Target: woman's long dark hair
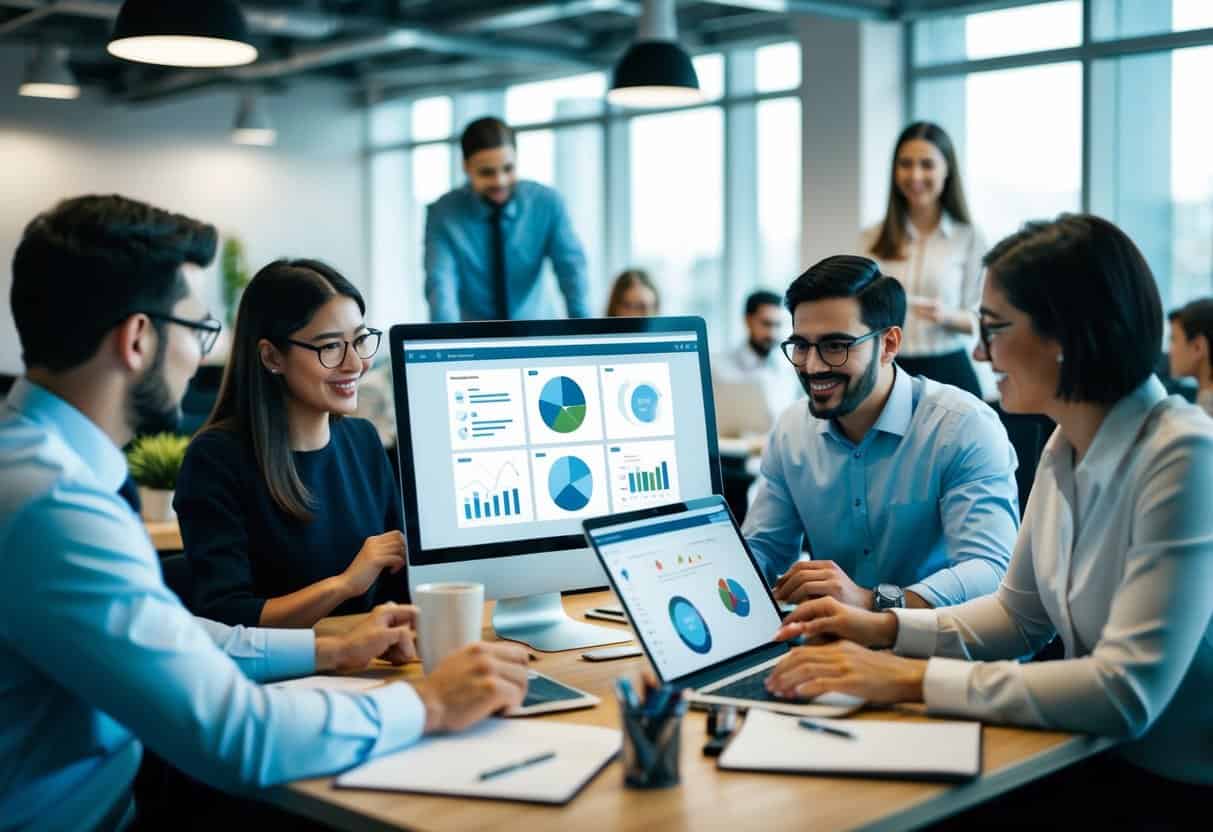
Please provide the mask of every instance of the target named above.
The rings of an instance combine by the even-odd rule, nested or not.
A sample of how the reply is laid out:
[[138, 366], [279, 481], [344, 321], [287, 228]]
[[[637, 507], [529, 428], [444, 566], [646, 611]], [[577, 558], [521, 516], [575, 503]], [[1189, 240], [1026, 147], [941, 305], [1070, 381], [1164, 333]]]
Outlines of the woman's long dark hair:
[[971, 225], [970, 215], [965, 196], [953, 143], [943, 128], [933, 123], [920, 121], [911, 124], [902, 131], [897, 140], [892, 160], [888, 204], [881, 229], [871, 249], [871, 253], [883, 260], [899, 260], [905, 257], [906, 232], [905, 227], [909, 210], [907, 200], [896, 185], [897, 157], [903, 145], [908, 141], [920, 139], [930, 142], [942, 154], [948, 169], [948, 173], [940, 199], [943, 210], [955, 221]]
[[289, 345], [285, 339], [308, 324], [320, 308], [335, 296], [351, 297], [365, 315], [365, 303], [358, 289], [338, 272], [322, 262], [306, 259], [281, 259], [262, 268], [245, 289], [238, 309], [230, 358], [226, 366], [215, 407], [198, 433], [222, 429], [236, 434], [250, 448], [272, 499], [284, 512], [304, 522], [312, 518], [311, 496], [299, 476], [290, 447], [286, 403], [286, 379], [269, 371], [261, 361], [258, 343], [263, 337], [285, 352]]
[[609, 295], [606, 313], [607, 317], [617, 317], [624, 294], [634, 286], [638, 285], [646, 288], [653, 293], [655, 304], [655, 313], [659, 313], [660, 305], [660, 292], [648, 273], [641, 269], [629, 269], [624, 271], [616, 278]]

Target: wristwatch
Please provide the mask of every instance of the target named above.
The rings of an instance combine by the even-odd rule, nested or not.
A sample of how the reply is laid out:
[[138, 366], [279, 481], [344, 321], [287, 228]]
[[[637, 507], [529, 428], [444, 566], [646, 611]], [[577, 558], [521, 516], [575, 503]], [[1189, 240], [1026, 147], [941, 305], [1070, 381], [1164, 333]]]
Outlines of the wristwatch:
[[873, 595], [873, 609], [879, 611], [894, 608], [901, 608], [905, 606], [903, 589], [896, 585], [885, 583], [876, 585]]

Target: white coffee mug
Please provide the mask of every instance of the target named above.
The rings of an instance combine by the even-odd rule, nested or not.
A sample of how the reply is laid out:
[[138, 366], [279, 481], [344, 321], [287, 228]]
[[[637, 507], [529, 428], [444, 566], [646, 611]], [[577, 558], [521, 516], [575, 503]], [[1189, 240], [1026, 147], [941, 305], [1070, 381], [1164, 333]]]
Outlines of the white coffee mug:
[[431, 673], [445, 657], [462, 647], [482, 638], [484, 587], [482, 583], [464, 582], [423, 583], [412, 590], [412, 601], [419, 609], [418, 632], [418, 646], [426, 674]]

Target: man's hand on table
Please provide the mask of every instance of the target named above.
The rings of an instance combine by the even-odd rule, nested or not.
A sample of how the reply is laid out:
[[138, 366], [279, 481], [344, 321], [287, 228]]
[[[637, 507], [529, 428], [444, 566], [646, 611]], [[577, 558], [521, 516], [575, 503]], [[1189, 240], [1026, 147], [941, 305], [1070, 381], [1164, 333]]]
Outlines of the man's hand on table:
[[425, 733], [461, 730], [501, 710], [520, 705], [526, 695], [528, 651], [519, 645], [504, 642], [490, 643], [477, 642], [464, 647], [448, 656], [426, 678], [412, 683], [426, 708]]

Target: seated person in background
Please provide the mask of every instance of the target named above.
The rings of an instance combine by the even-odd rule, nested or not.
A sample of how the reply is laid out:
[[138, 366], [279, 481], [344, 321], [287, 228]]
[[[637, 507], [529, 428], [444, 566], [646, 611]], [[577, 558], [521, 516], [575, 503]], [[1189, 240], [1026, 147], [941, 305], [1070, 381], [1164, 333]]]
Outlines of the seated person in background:
[[[0, 824], [6, 829], [127, 829], [134, 813], [131, 790], [145, 744], [184, 772], [219, 788], [243, 790], [332, 773], [411, 744], [424, 732], [458, 729], [522, 699], [526, 685], [526, 652], [514, 645], [474, 645], [449, 658], [424, 681], [384, 686], [363, 694], [261, 687], [259, 682], [335, 669], [358, 670], [378, 655], [399, 662], [412, 656], [412, 607], [383, 606], [343, 637], [318, 637], [311, 631], [231, 628], [191, 616], [162, 581], [156, 553], [127, 495], [130, 481], [121, 449], [139, 425], [175, 414], [187, 383], [220, 327], [189, 291], [184, 264], [205, 265], [215, 255], [215, 228], [117, 196], [69, 199], [29, 224], [12, 260], [12, 308], [27, 370], [0, 407], [0, 803]], [[148, 802], [139, 798], [143, 828], [177, 828], [195, 807], [178, 806], [173, 818], [146, 818]]]
[[[787, 331], [789, 323], [780, 297], [772, 291], [760, 290], [752, 293], [746, 300], [744, 310], [746, 340], [731, 350], [712, 358], [713, 387], [717, 406], [718, 432], [725, 437], [766, 436], [780, 414], [804, 394], [794, 373], [789, 372], [784, 359], [780, 354], [779, 343]], [[761, 440], [756, 443], [761, 451]]]
[[[807, 696], [841, 690], [875, 703], [924, 702], [931, 713], [1112, 737], [1126, 742], [1095, 766], [1099, 780], [1024, 810], [1053, 812], [1069, 805], [1094, 829], [1091, 809], [1113, 805], [1114, 828], [1173, 828], [1158, 822], [1183, 816], [1175, 801], [1190, 797], [1189, 810], [1206, 809], [1213, 779], [1213, 589], [1213, 430], [1206, 414], [1177, 397], [1168, 397], [1151, 371], [1164, 320], [1156, 283], [1142, 254], [1124, 233], [1106, 221], [1089, 215], [1062, 215], [1057, 221], [1033, 223], [996, 245], [984, 258], [988, 270], [981, 303], [981, 343], [974, 357], [991, 363], [1007, 411], [1048, 414], [1058, 425], [1042, 457], [1010, 567], [997, 593], [948, 609], [865, 612], [820, 599], [799, 606], [779, 636], [828, 634], [847, 639], [822, 646], [794, 648], [769, 679], [772, 691]], [[1065, 659], [1023, 664], [1012, 660], [1038, 650], [1056, 634], [1064, 643]], [[862, 647], [893, 647], [892, 653]]]
[[645, 317], [658, 315], [660, 311], [660, 295], [656, 286], [647, 272], [639, 269], [629, 269], [622, 272], [615, 280], [610, 291], [606, 312], [606, 317]]
[[1198, 387], [1197, 402], [1208, 414], [1213, 415], [1213, 298], [1195, 300], [1169, 315], [1171, 330], [1169, 360], [1172, 378], [1195, 377]]
[[[900, 282], [881, 273], [874, 261], [856, 256], [834, 256], [815, 264], [789, 286], [785, 304], [793, 316], [793, 334], [782, 346], [809, 398], [807, 408], [789, 408], [779, 419], [762, 460], [761, 476], [742, 530], [780, 601], [797, 602], [824, 595], [866, 609], [890, 606], [932, 607], [954, 604], [993, 592], [1004, 574], [1018, 525], [1015, 454], [995, 413], [985, 403], [958, 388], [907, 374], [895, 366], [907, 304]], [[813, 560], [796, 562], [806, 534]]]
[[376, 603], [407, 598], [398, 488], [377, 432], [368, 421], [349, 417], [356, 408], [359, 383], [379, 345], [381, 333], [364, 325], [365, 304], [358, 290], [331, 267], [312, 260], [279, 260], [264, 267], [244, 290], [237, 317], [231, 356], [215, 411], [189, 446], [178, 479], [174, 504], [194, 578], [194, 611], [230, 625], [308, 627], [326, 615], [365, 612]]

